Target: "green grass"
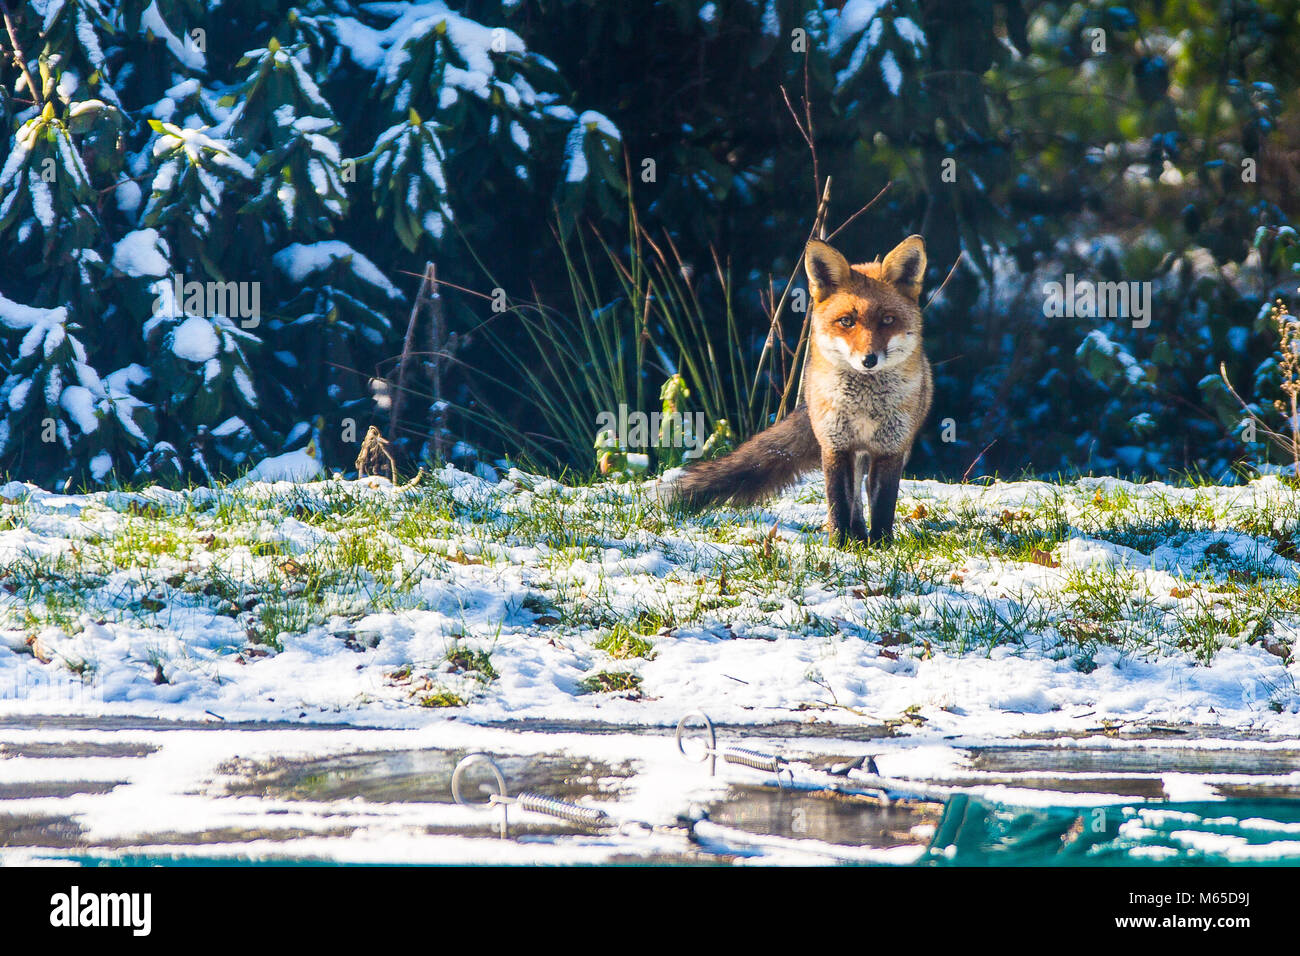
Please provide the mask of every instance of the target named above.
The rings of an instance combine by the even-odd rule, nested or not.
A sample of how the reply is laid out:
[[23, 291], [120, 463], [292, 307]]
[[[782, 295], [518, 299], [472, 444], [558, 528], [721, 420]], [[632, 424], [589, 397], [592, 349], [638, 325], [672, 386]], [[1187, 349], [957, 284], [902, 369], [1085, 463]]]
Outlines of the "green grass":
[[500, 677], [490, 660], [490, 651], [472, 649], [457, 642], [447, 653], [445, 659], [449, 669], [453, 673], [468, 674], [485, 685]]
[[438, 688], [419, 697], [419, 706], [427, 708], [444, 708], [465, 706], [467, 702], [463, 697], [445, 688]]
[[601, 671], [580, 681], [579, 689], [586, 694], [625, 692], [638, 693], [643, 680], [640, 676], [630, 672], [614, 671]]
[[[1001, 500], [973, 485], [949, 500], [904, 494], [899, 503], [895, 542], [889, 549], [831, 548], [823, 531], [824, 502], [816, 485], [767, 508], [685, 515], [662, 507], [638, 484], [542, 485], [531, 479], [456, 496], [437, 474], [417, 489], [382, 497], [341, 485], [262, 499], [229, 490], [178, 505], [109, 505], [97, 495], [56, 546], [20, 554], [0, 569], [0, 628], [28, 639], [49, 628], [76, 635], [89, 621], [123, 621], [169, 634], [179, 615], [206, 615], [230, 636], [232, 654], [256, 645], [281, 651], [313, 627], [341, 633], [368, 613], [432, 609], [465, 619], [458, 594], [508, 585], [499, 621], [460, 625], [441, 659], [412, 664], [407, 697], [419, 706], [458, 706], [492, 690], [504, 665], [491, 654], [504, 630], [579, 651], [596, 671], [580, 683], [583, 693], [639, 693], [641, 677], [612, 663], [651, 661], [680, 631], [742, 640], [792, 632], [814, 642], [869, 641], [900, 658], [950, 655], [1043, 654], [1088, 671], [1104, 661], [1184, 655], [1192, 664], [1209, 663], [1226, 647], [1256, 646], [1286, 661], [1300, 627], [1300, 586], [1277, 562], [1294, 561], [1300, 533], [1300, 502], [1287, 493], [1251, 497], [1249, 487], [1156, 490], [1083, 482], [1044, 484], [1035, 497]], [[48, 519], [21, 501], [0, 503], [0, 531], [44, 527]], [[276, 533], [289, 514], [321, 536], [314, 544]], [[1146, 571], [1145, 562], [1158, 552], [1181, 554], [1179, 574]], [[1080, 561], [1068, 556], [1083, 545], [1098, 558], [1109, 544], [1119, 559]], [[1261, 561], [1239, 556], [1240, 534], [1264, 549]], [[176, 668], [159, 659], [166, 680]]]
[[603, 637], [596, 641], [593, 646], [616, 659], [640, 658], [649, 659], [653, 656], [653, 644], [639, 634], [635, 633], [626, 626], [619, 623]]

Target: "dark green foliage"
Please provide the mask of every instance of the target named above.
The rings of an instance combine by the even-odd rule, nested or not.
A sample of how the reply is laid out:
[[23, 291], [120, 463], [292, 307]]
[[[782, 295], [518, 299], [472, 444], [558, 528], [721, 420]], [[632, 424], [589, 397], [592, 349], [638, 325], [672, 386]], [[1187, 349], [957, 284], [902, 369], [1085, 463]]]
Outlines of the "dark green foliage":
[[[510, 364], [549, 345], [519, 318], [540, 302], [566, 313], [557, 330], [621, 315], [610, 365], [637, 371], [616, 389], [651, 411], [664, 380], [681, 370], [696, 407], [734, 394], [727, 417], [743, 440], [797, 372], [788, 360], [804, 316], [786, 300], [766, 354], [771, 308], [796, 270], [825, 179], [832, 178], [831, 230], [891, 183], [877, 203], [833, 239], [854, 260], [873, 258], [913, 231], [925, 234], [931, 266], [926, 297], [957, 269], [926, 315], [937, 400], [910, 467], [951, 476], [1000, 470], [1222, 471], [1268, 453], [1237, 435], [1244, 413], [1217, 383], [1220, 362], [1253, 408], [1269, 410], [1278, 382], [1267, 304], [1294, 293], [1295, 164], [1298, 0], [1106, 4], [1012, 0], [716, 0], [453, 0], [448, 6], [234, 0], [215, 9], [187, 0], [45, 0], [10, 14], [37, 92], [7, 54], [0, 64], [0, 473], [44, 483], [209, 480], [305, 445], [329, 468], [347, 468], [368, 423], [387, 424], [369, 380], [392, 371], [418, 275], [432, 258], [446, 282], [443, 309], [457, 350], [446, 349], [438, 397], [421, 380], [408, 396], [398, 448], [411, 456], [430, 447], [418, 429], [435, 418], [488, 459], [543, 445], [552, 464], [590, 470], [595, 421], [539, 428], [536, 393], [561, 368], [556, 397], [588, 374], [565, 361]], [[1046, 315], [1043, 286], [1072, 274], [1087, 281], [1151, 282], [1150, 324]], [[257, 287], [258, 315], [177, 308], [166, 291], [175, 280]], [[683, 277], [670, 302], [643, 310], [631, 246], [650, 236]], [[664, 316], [684, 305], [720, 332], [701, 341], [735, 355], [659, 354], [672, 337]], [[613, 256], [565, 260], [594, 231]]]

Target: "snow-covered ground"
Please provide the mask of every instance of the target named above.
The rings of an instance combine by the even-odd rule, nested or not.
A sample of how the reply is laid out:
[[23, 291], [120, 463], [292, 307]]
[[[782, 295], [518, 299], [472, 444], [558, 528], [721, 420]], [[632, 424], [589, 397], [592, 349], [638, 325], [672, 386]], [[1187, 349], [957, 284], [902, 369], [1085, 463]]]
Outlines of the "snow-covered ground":
[[[824, 546], [819, 482], [813, 481], [764, 510], [683, 519], [654, 505], [653, 487], [620, 484], [571, 489], [517, 472], [495, 484], [449, 468], [416, 490], [398, 491], [385, 480], [249, 483], [238, 489], [59, 495], [14, 482], [0, 491], [0, 712], [144, 714], [168, 718], [284, 719], [417, 728], [448, 719], [585, 718], [636, 724], [671, 724], [686, 710], [706, 705], [715, 719], [755, 724], [789, 717], [853, 723], [916, 718], [949, 732], [1005, 734], [1138, 719], [1300, 732], [1300, 705], [1292, 653], [1300, 628], [1299, 565], [1278, 553], [1297, 526], [1295, 490], [1272, 477], [1234, 488], [1179, 488], [1088, 479], [1062, 486], [1027, 481], [983, 486], [904, 482], [898, 547], [878, 554], [849, 555]], [[592, 693], [585, 681], [605, 673], [638, 686]]]
[[[895, 547], [881, 551], [840, 552], [825, 545], [821, 483], [814, 478], [764, 509], [683, 516], [659, 506], [654, 482], [573, 488], [513, 470], [497, 483], [448, 468], [403, 491], [383, 479], [246, 482], [230, 488], [58, 495], [16, 481], [0, 487], [0, 758], [0, 785], [19, 788], [0, 810], [68, 814], [101, 846], [148, 831], [182, 833], [199, 812], [207, 829], [300, 825], [290, 855], [318, 854], [312, 831], [342, 824], [336, 808], [318, 815], [275, 802], [221, 801], [230, 759], [298, 760], [365, 751], [470, 750], [632, 761], [617, 803], [623, 817], [661, 823], [720, 787], [677, 756], [670, 730], [685, 712], [701, 709], [736, 734], [785, 750], [775, 726], [797, 727], [800, 756], [873, 753], [883, 773], [941, 782], [969, 772], [973, 748], [1041, 743], [1156, 752], [1169, 741], [1122, 737], [1132, 727], [1187, 734], [1182, 749], [1295, 751], [1300, 721], [1294, 649], [1300, 625], [1295, 539], [1300, 523], [1295, 489], [1273, 476], [1238, 487], [1178, 487], [1087, 478], [1071, 484], [904, 482]], [[346, 811], [364, 818], [368, 840], [332, 845], [337, 859], [392, 859], [388, 840], [477, 812], [447, 804], [377, 804]], [[630, 846], [570, 839], [563, 850], [469, 849], [480, 841], [440, 834], [406, 845], [404, 859], [608, 859], [614, 853], [666, 853], [654, 840]], [[1241, 768], [1158, 763], [1127, 767], [1171, 797], [1213, 797]], [[1023, 803], [1077, 802], [1078, 795], [1037, 796], [1002, 775], [984, 784]], [[27, 786], [106, 779], [131, 786], [59, 796]], [[125, 736], [149, 742], [145, 753], [100, 755], [95, 746]], [[862, 850], [872, 860], [920, 852], [902, 845]], [[300, 729], [252, 730], [235, 721], [291, 721]], [[1286, 763], [1271, 770], [1271, 785], [1296, 785]], [[45, 759], [61, 742], [71, 748], [64, 759]], [[779, 860], [799, 859], [806, 849], [786, 847]]]

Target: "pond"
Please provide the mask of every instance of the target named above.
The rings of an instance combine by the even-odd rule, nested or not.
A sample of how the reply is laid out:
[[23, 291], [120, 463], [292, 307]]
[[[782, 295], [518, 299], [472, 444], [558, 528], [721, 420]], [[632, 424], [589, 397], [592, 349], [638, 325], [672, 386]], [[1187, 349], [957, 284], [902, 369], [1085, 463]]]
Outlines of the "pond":
[[[1190, 727], [1078, 736], [960, 740], [793, 723], [718, 727], [719, 739], [783, 758], [794, 773], [775, 774], [719, 761], [717, 775], [677, 753], [670, 728], [536, 721], [404, 731], [330, 726], [183, 723], [9, 718], [0, 725], [0, 862], [64, 861], [86, 864], [407, 863], [728, 864], [750, 862], [906, 865], [1162, 865], [1300, 863], [1300, 741]], [[454, 768], [470, 753], [489, 753], [511, 796], [533, 794], [531, 808], [510, 805], [503, 840], [500, 807], [457, 805], [450, 786]], [[893, 783], [886, 794], [843, 769], [869, 757]], [[603, 813], [597, 827], [535, 809], [574, 805]], [[481, 766], [476, 781], [467, 775], [469, 800], [482, 805], [496, 787]]]

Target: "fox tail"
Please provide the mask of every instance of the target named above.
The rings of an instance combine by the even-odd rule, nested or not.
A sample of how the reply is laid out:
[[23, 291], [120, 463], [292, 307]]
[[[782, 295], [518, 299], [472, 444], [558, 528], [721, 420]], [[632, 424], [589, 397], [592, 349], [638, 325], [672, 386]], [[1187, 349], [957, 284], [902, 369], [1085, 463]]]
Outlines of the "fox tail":
[[743, 506], [755, 504], [783, 490], [805, 473], [820, 465], [821, 451], [806, 408], [798, 408], [783, 420], [746, 441], [737, 449], [724, 457], [690, 466], [674, 485], [673, 496], [691, 511], [725, 503]]

